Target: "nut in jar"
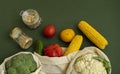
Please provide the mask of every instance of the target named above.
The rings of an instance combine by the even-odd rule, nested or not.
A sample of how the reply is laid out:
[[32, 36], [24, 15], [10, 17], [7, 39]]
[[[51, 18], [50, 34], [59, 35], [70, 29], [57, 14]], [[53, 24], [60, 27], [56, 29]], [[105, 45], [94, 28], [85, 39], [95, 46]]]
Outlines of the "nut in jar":
[[29, 10], [21, 11], [20, 16], [21, 14], [22, 18], [23, 22], [30, 28], [34, 29], [38, 27], [41, 23], [41, 17], [40, 17], [38, 12], [37, 11], [32, 9], [27, 9]]
[[32, 44], [33, 42], [32, 38], [26, 35], [19, 27], [15, 27], [10, 34], [11, 38], [17, 42], [19, 44], [21, 48], [25, 49], [29, 48]]

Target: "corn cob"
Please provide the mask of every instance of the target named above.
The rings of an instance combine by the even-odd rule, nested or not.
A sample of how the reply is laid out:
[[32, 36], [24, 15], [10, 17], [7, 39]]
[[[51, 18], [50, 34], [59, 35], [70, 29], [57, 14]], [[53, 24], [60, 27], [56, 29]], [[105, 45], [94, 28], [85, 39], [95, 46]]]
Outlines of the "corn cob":
[[108, 46], [108, 41], [97, 31], [90, 25], [86, 22], [85, 21], [81, 21], [78, 25], [78, 27], [88, 38], [90, 40], [98, 47], [101, 49], [104, 49], [107, 44]]
[[83, 39], [84, 38], [80, 35], [76, 35], [71, 42], [68, 47], [67, 47], [65, 52], [64, 55], [68, 55], [68, 54], [79, 50], [81, 46]]

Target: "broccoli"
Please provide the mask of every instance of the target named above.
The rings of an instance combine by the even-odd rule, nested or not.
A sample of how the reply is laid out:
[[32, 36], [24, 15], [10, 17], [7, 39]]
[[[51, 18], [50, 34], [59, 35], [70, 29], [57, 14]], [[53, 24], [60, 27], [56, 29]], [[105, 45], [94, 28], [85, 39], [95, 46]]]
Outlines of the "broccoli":
[[18, 55], [17, 55], [12, 58], [5, 63], [5, 67], [7, 72], [7, 74], [30, 74], [30, 73], [35, 71], [37, 69], [37, 65], [33, 58], [34, 57], [30, 54], [20, 54]]

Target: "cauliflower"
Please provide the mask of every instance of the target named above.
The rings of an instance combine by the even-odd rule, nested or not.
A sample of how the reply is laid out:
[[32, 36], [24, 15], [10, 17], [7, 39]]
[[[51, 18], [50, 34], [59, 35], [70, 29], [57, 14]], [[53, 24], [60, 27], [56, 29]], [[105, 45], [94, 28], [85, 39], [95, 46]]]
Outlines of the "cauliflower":
[[77, 53], [75, 57], [73, 59], [68, 67], [67, 72], [66, 70], [66, 74], [111, 74], [111, 71], [112, 69], [110, 61], [106, 54], [96, 47], [92, 46], [88, 47], [86, 47]]
[[107, 74], [106, 67], [105, 69], [104, 64], [96, 59], [94, 59], [94, 57], [98, 57], [98, 55], [94, 54], [88, 54], [84, 55], [80, 57], [78, 57], [76, 61], [74, 66], [77, 73], [80, 74]]
[[21, 54], [17, 55], [12, 58], [5, 63], [5, 66], [7, 74], [30, 74], [30, 73], [35, 71], [37, 69], [37, 65], [33, 58], [34, 57], [30, 54]]

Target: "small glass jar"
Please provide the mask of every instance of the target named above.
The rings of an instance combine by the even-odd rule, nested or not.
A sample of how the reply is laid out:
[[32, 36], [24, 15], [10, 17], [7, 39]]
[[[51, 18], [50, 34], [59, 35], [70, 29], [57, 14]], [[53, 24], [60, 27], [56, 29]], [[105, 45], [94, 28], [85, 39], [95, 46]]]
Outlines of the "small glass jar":
[[15, 27], [10, 34], [11, 38], [17, 42], [19, 44], [21, 48], [25, 49], [29, 48], [32, 44], [33, 42], [32, 38], [26, 35], [19, 27]]
[[38, 27], [41, 23], [41, 17], [40, 17], [38, 12], [36, 10], [30, 9], [26, 9], [28, 10], [22, 11], [21, 10], [20, 14], [22, 17], [23, 22], [30, 28], [34, 29]]

